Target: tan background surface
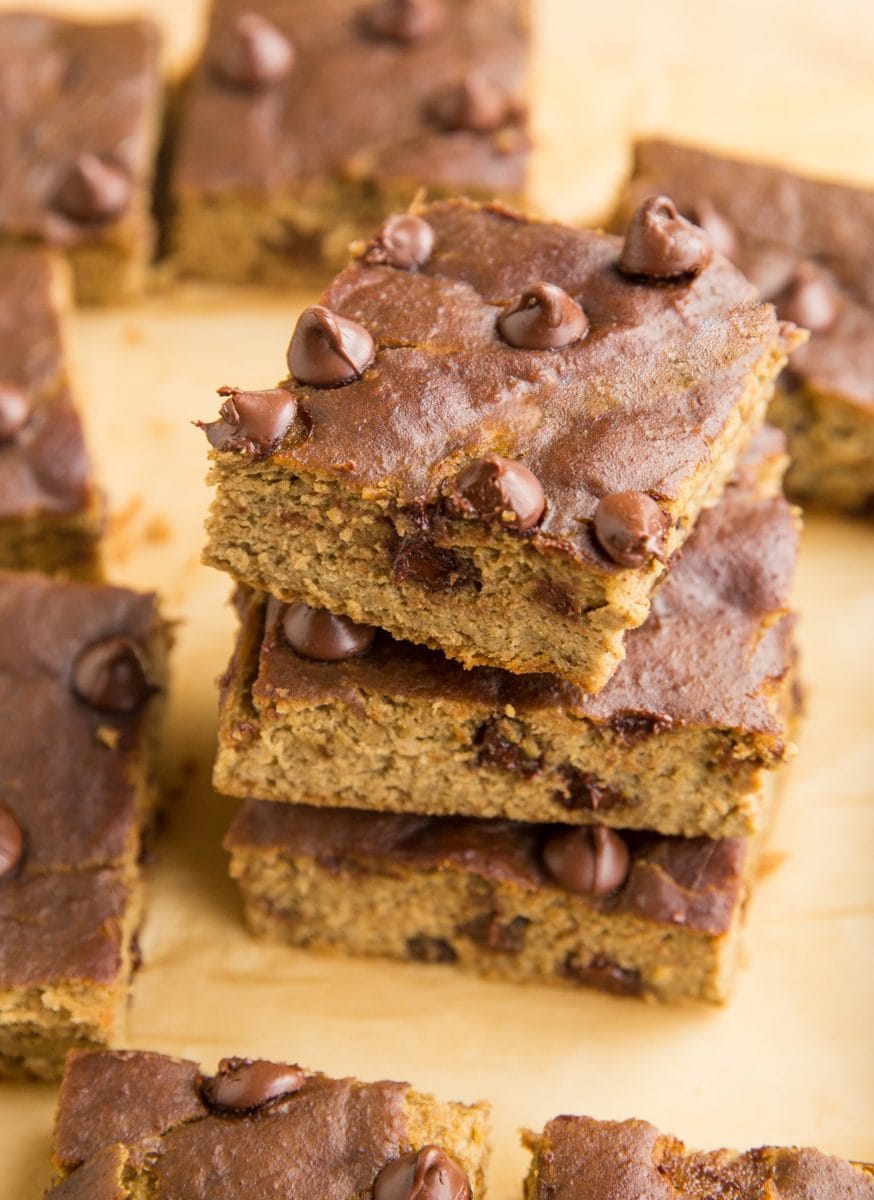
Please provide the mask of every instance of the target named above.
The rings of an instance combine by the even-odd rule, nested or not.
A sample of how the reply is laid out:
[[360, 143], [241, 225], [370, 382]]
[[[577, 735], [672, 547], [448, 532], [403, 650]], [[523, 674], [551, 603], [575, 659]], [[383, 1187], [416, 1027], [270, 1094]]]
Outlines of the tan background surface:
[[[115, 514], [108, 561], [112, 579], [160, 589], [180, 624], [167, 748], [169, 816], [149, 878], [149, 907], [129, 1026], [129, 1044], [192, 1056], [211, 1066], [224, 1053], [283, 1057], [337, 1073], [406, 1078], [447, 1098], [489, 1097], [495, 1105], [492, 1197], [516, 1197], [526, 1162], [515, 1132], [566, 1111], [649, 1118], [697, 1146], [811, 1142], [838, 1154], [874, 1160], [874, 672], [874, 527], [826, 518], [811, 519], [805, 532], [798, 595], [810, 712], [774, 839], [774, 867], [755, 896], [748, 924], [749, 965], [728, 1008], [669, 1010], [589, 994], [481, 983], [445, 969], [334, 961], [252, 944], [243, 931], [219, 843], [234, 806], [211, 795], [207, 782], [214, 735], [214, 678], [225, 665], [231, 627], [225, 579], [197, 565], [205, 505], [203, 438], [188, 421], [213, 415], [217, 384], [270, 385], [283, 369], [283, 349], [303, 298], [189, 290], [122, 311], [82, 314], [73, 325], [73, 351], [97, 463]], [[538, 120], [541, 132], [538, 195], [560, 215], [595, 214], [605, 206], [622, 171], [630, 131], [659, 128], [874, 184], [874, 10], [866, 0], [607, 1], [543, 0], [539, 25]], [[54, 1088], [0, 1085], [0, 1200], [36, 1200], [44, 1184]], [[192, 0], [152, 0], [171, 32], [172, 62], [180, 63], [196, 35], [199, 5]], [[65, 0], [70, 11], [125, 11], [109, 0]]]

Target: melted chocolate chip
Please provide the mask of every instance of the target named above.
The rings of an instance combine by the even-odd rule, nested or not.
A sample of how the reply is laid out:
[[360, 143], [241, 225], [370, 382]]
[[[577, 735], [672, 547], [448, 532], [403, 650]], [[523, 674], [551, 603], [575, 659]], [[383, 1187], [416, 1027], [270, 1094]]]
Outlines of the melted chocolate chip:
[[621, 566], [639, 568], [647, 564], [652, 557], [661, 558], [668, 519], [652, 498], [640, 492], [622, 492], [605, 496], [599, 501], [594, 518], [594, 532], [598, 543], [611, 560]]
[[602, 782], [595, 774], [582, 771], [568, 763], [558, 768], [558, 772], [565, 783], [567, 790], [557, 789], [553, 796], [554, 801], [569, 811], [605, 811], [618, 806], [631, 808], [636, 802], [618, 790]]
[[225, 399], [220, 409], [220, 420], [213, 422], [196, 424], [205, 431], [210, 444], [217, 449], [227, 451], [242, 451], [254, 457], [264, 457], [276, 449], [295, 420], [298, 410], [296, 399], [286, 390], [281, 388], [249, 392], [230, 387], [221, 387], [217, 393]]
[[713, 204], [707, 197], [700, 197], [692, 206], [688, 214], [690, 220], [704, 230], [715, 250], [731, 260], [738, 251], [738, 237], [733, 225]]
[[542, 856], [545, 867], [556, 883], [571, 892], [598, 897], [606, 896], [618, 890], [625, 883], [630, 869], [630, 855], [627, 845], [615, 831], [599, 826], [561, 830], [551, 835], [543, 849]]
[[797, 268], [790, 282], [786, 293], [776, 304], [781, 317], [813, 332], [824, 332], [833, 326], [839, 314], [840, 298], [827, 273], [811, 262], [802, 262]]
[[29, 399], [25, 392], [13, 384], [0, 381], [0, 443], [13, 441], [29, 419], [32, 411], [32, 407]]
[[654, 196], [645, 200], [632, 217], [625, 239], [618, 265], [624, 274], [643, 279], [668, 280], [695, 276], [711, 262], [713, 247], [705, 231], [679, 215], [673, 202], [665, 196]]
[[581, 339], [588, 330], [588, 321], [580, 305], [557, 285], [540, 282], [530, 286], [511, 304], [502, 311], [497, 320], [497, 327], [503, 339], [512, 346], [525, 349], [543, 350], [564, 348]]
[[83, 649], [75, 660], [72, 676], [72, 687], [77, 696], [92, 707], [104, 711], [118, 713], [132, 713], [141, 706], [151, 689], [146, 677], [143, 650], [134, 640], [122, 636], [115, 636], [94, 642]]
[[274, 1063], [262, 1060], [233, 1058], [221, 1060], [216, 1076], [199, 1078], [199, 1087], [202, 1098], [209, 1107], [219, 1112], [247, 1114], [300, 1091], [305, 1082], [305, 1073], [298, 1066]]
[[426, 1145], [421, 1150], [408, 1152], [383, 1167], [375, 1179], [373, 1187], [373, 1200], [470, 1200], [471, 1190], [467, 1176], [460, 1166], [439, 1147], [434, 1145]]
[[456, 932], [489, 950], [504, 954], [519, 954], [524, 948], [530, 919], [519, 915], [508, 921], [502, 921], [498, 913], [490, 910], [484, 912], [457, 928]]
[[432, 226], [422, 218], [412, 214], [401, 214], [387, 218], [363, 254], [364, 261], [373, 265], [384, 265], [403, 270], [410, 270], [424, 265], [430, 257], [435, 243], [435, 235]]
[[441, 127], [448, 131], [491, 132], [500, 127], [511, 116], [513, 108], [510, 97], [501, 85], [488, 77], [476, 72], [470, 72], [460, 82], [448, 86], [433, 96], [429, 106], [429, 114]]
[[286, 640], [293, 650], [302, 657], [317, 661], [333, 662], [345, 660], [366, 653], [372, 645], [376, 630], [371, 626], [357, 623], [346, 617], [300, 603], [289, 605], [282, 619], [282, 629]]
[[21, 863], [24, 853], [24, 836], [23, 831], [15, 815], [4, 805], [0, 804], [0, 879], [9, 877], [15, 873]]
[[368, 31], [378, 37], [405, 43], [413, 42], [437, 32], [445, 24], [446, 12], [442, 0], [382, 0], [364, 11], [364, 23]]
[[512, 726], [507, 718], [490, 718], [479, 727], [474, 736], [473, 743], [477, 748], [476, 759], [477, 766], [504, 770], [519, 775], [523, 778], [531, 778], [542, 769], [542, 756], [531, 757], [518, 742], [511, 739], [507, 734], [512, 732]]
[[128, 206], [131, 195], [131, 183], [128, 174], [120, 167], [93, 154], [86, 153], [79, 156], [68, 170], [55, 196], [54, 206], [67, 217], [79, 222], [100, 222], [119, 216]]
[[431, 964], [438, 963], [449, 963], [457, 961], [458, 955], [450, 943], [444, 939], [423, 934], [419, 934], [407, 939], [407, 956], [414, 961]]
[[521, 463], [493, 453], [471, 463], [456, 476], [453, 495], [449, 499], [450, 508], [468, 507], [481, 518], [500, 520], [521, 532], [529, 531], [542, 517], [546, 504], [543, 488], [535, 475]]
[[336, 387], [349, 383], [358, 378], [373, 361], [375, 353], [373, 339], [367, 330], [357, 322], [343, 317], [318, 304], [306, 309], [300, 315], [288, 348], [287, 360], [292, 376], [301, 383], [319, 387]]
[[227, 82], [242, 88], [256, 90], [276, 85], [290, 74], [295, 58], [294, 48], [287, 36], [271, 21], [257, 12], [247, 12], [239, 15], [217, 44], [213, 63], [218, 74]]
[[412, 582], [434, 592], [452, 592], [466, 586], [478, 587], [481, 581], [479, 570], [470, 560], [463, 558], [450, 548], [439, 547], [425, 534], [412, 534], [401, 539], [393, 556], [393, 576], [396, 583]]
[[639, 970], [624, 968], [603, 954], [597, 954], [585, 963], [579, 961], [578, 954], [569, 954], [563, 966], [561, 974], [577, 983], [599, 989], [613, 995], [628, 996], [641, 996], [644, 990], [643, 983]]

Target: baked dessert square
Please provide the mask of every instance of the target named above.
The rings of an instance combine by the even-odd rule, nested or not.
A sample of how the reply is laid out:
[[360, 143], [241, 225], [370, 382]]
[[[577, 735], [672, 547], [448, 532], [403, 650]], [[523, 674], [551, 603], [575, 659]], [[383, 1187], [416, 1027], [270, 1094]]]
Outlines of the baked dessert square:
[[782, 373], [768, 418], [787, 432], [792, 463], [786, 480], [789, 493], [804, 503], [853, 512], [870, 510], [874, 494], [874, 190], [811, 179], [768, 165], [734, 159], [654, 138], [636, 144], [633, 172], [614, 223], [620, 228], [645, 194], [665, 191], [685, 214], [700, 222], [720, 247], [757, 286], [763, 298], [774, 302], [779, 314], [811, 331], [810, 343], [794, 351], [789, 367]]
[[690, 999], [719, 1003], [726, 999], [738, 964], [741, 919], [756, 860], [756, 848], [749, 839], [686, 839], [608, 829], [460, 818], [446, 818], [285, 805], [250, 800], [234, 820], [224, 843], [231, 856], [231, 873], [240, 886], [247, 922], [254, 935], [314, 950], [455, 964], [488, 977], [597, 988], [616, 994], [672, 1001]]
[[55, 582], [35, 574], [0, 574], [0, 857], [0, 1074], [57, 1077], [70, 1047], [106, 1044], [120, 1037], [137, 951], [135, 941], [142, 911], [138, 868], [143, 832], [155, 803], [153, 759], [166, 670], [167, 633], [153, 597], [110, 586]]
[[778, 1195], [786, 1200], [870, 1200], [874, 1195], [874, 1167], [829, 1156], [813, 1148], [761, 1147], [741, 1153], [724, 1149], [691, 1153], [678, 1138], [660, 1133], [653, 1125], [643, 1120], [601, 1121], [582, 1116], [561, 1116], [549, 1122], [540, 1134], [526, 1133], [523, 1140], [533, 1157], [525, 1188], [525, 1200], [636, 1200], [643, 1195], [658, 1200], [697, 1200], [703, 1196], [726, 1195], [738, 1200], [761, 1200]]
[[158, 62], [159, 40], [155, 24], [142, 20], [79, 22], [39, 13], [0, 12], [0, 181], [0, 240], [44, 242], [65, 251], [73, 268], [77, 299], [84, 303], [110, 303], [133, 296], [142, 289], [153, 248], [152, 187], [161, 121], [161, 85]]
[[301, 1200], [393, 1200], [412, 1195], [478, 1200], [484, 1195], [484, 1165], [487, 1152], [488, 1105], [445, 1103], [397, 1082], [364, 1083], [352, 1078], [336, 1079], [289, 1064], [237, 1058], [222, 1059], [215, 1074], [204, 1073], [194, 1062], [131, 1050], [75, 1052], [69, 1056], [59, 1098], [52, 1146], [57, 1184], [47, 1193], [51, 1200], [139, 1200], [143, 1196], [184, 1197], [189, 1200], [244, 1200], [286, 1196]]
[[285, 284], [338, 268], [346, 262], [350, 240], [367, 236], [388, 213], [407, 206], [422, 187], [432, 196], [464, 195], [520, 201], [526, 192], [529, 154], [526, 114], [529, 44], [527, 0], [331, 0], [315, 5], [305, 0], [215, 0], [203, 57], [191, 77], [182, 107], [172, 177], [172, 255], [180, 273], [226, 280]]
[[69, 273], [63, 261], [43, 248], [0, 244], [0, 569], [32, 569], [87, 578], [99, 575], [99, 537], [102, 521], [102, 505], [94, 483], [79, 416], [74, 405], [65, 365], [63, 323], [69, 304]]
[[624, 634], [647, 617], [652, 590], [706, 505], [718, 498], [763, 418], [774, 380], [797, 336], [710, 245], [704, 233], [664, 208], [645, 209], [627, 240], [530, 220], [498, 206], [446, 201], [387, 223], [367, 249], [328, 288], [323, 303], [301, 314], [287, 351], [290, 377], [277, 389], [252, 393], [226, 387], [219, 419], [207, 425], [216, 494], [209, 521], [205, 562], [281, 599], [329, 609], [444, 653], [468, 666], [499, 666], [516, 673], [548, 672], [597, 693], [622, 659]]
[[547, 675], [518, 676], [496, 668], [465, 668], [439, 653], [325, 612], [247, 592], [237, 597], [241, 624], [235, 653], [223, 682], [215, 788], [245, 798], [428, 814], [510, 818], [538, 822], [595, 823], [691, 836], [725, 837], [752, 834], [759, 824], [762, 780], [791, 754], [790, 720], [795, 679], [790, 594], [798, 542], [797, 514], [778, 493], [786, 449], [783, 435], [769, 428], [758, 435], [722, 500], [701, 515], [680, 559], [656, 594], [649, 620], [626, 638], [627, 658], [597, 696]]

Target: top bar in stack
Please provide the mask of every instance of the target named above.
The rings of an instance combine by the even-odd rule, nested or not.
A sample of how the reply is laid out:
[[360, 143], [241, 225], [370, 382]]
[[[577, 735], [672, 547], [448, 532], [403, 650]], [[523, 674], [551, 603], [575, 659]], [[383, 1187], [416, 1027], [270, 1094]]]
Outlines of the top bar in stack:
[[319, 0], [217, 0], [203, 57], [193, 75], [182, 118], [173, 181], [175, 262], [182, 273], [225, 279], [282, 283], [312, 269], [343, 266], [351, 239], [366, 236], [390, 211], [407, 205], [422, 186], [433, 196], [464, 194], [479, 198], [520, 200], [525, 195], [529, 145], [524, 108], [529, 47], [526, 0]]
[[770, 165], [736, 160], [661, 140], [647, 140], [636, 145], [633, 174], [614, 221], [621, 228], [642, 198], [654, 191], [667, 191], [684, 213], [701, 224], [720, 248], [757, 286], [763, 299], [774, 301], [779, 314], [811, 330], [811, 342], [793, 355], [790, 369], [782, 375], [768, 418], [787, 432], [792, 462], [786, 488], [798, 499], [854, 512], [874, 505], [874, 191], [805, 178]]
[[211, 513], [206, 560], [248, 585], [384, 628], [396, 636], [437, 648], [466, 665], [499, 665], [515, 673], [548, 672], [594, 692], [602, 688], [624, 655], [623, 635], [646, 620], [653, 588], [691, 531], [702, 508], [717, 499], [762, 420], [787, 351], [799, 338], [696, 228], [676, 215], [668, 200], [644, 204], [626, 240], [529, 220], [497, 206], [444, 201], [386, 223], [359, 258], [333, 281], [321, 304], [302, 313], [288, 348], [289, 379], [278, 389], [253, 393], [227, 387], [219, 419], [207, 426], [218, 492]]
[[0, 238], [44, 242], [65, 249], [73, 267], [79, 301], [105, 304], [140, 292], [153, 242], [151, 185], [160, 126], [161, 86], [158, 65], [158, 32], [150, 21], [79, 23], [35, 13], [0, 13]]

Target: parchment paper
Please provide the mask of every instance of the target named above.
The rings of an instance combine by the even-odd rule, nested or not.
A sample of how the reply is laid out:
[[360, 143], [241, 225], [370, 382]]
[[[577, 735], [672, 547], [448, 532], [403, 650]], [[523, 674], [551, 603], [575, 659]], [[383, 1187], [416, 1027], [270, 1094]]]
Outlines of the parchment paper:
[[[223, 1054], [275, 1056], [340, 1074], [404, 1078], [445, 1098], [493, 1100], [495, 1129], [490, 1193], [499, 1200], [518, 1196], [527, 1158], [518, 1145], [518, 1127], [536, 1127], [560, 1112], [646, 1117], [697, 1147], [799, 1142], [858, 1159], [874, 1158], [874, 524], [819, 517], [807, 520], [797, 593], [809, 711], [773, 839], [771, 866], [752, 901], [747, 932], [749, 962], [726, 1009], [662, 1008], [585, 993], [479, 982], [444, 968], [323, 959], [251, 942], [243, 928], [219, 843], [235, 806], [208, 788], [215, 724], [215, 678], [225, 666], [232, 628], [227, 579], [198, 565], [206, 503], [204, 438], [189, 422], [214, 415], [217, 385], [269, 386], [282, 374], [284, 348], [299, 308], [313, 297], [190, 288], [153, 295], [133, 308], [76, 316], [71, 337], [80, 395], [100, 475], [112, 506], [108, 567], [112, 580], [161, 590], [168, 614], [179, 622], [166, 750], [167, 820], [148, 874], [148, 912], [129, 1022], [128, 1045], [192, 1056], [210, 1066]], [[571, 0], [543, 0], [538, 33], [538, 197], [557, 216], [593, 216], [604, 210], [623, 170], [629, 133], [655, 128], [874, 185], [874, 9], [862, 2], [614, 0], [603, 6]], [[36, 1200], [46, 1183], [54, 1086], [0, 1084], [0, 1200]], [[170, 33], [170, 64], [178, 68], [196, 37], [199, 2], [152, 0]], [[66, 0], [51, 7], [94, 13], [126, 11], [108, 0]]]

